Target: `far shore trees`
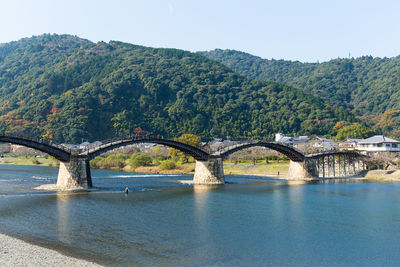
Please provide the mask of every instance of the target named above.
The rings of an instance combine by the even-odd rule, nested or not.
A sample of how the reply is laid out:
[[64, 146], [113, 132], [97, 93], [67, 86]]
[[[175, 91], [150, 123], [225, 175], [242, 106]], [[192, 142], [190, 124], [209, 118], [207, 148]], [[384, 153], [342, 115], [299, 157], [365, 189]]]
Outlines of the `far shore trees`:
[[[173, 140], [177, 141], [196, 147], [200, 148], [201, 146], [201, 137], [193, 134], [183, 134], [179, 137]], [[180, 161], [183, 163], [188, 163], [189, 161], [192, 157], [179, 150], [170, 147], [169, 154], [174, 161]]]
[[343, 140], [347, 138], [364, 138], [364, 139], [372, 136], [376, 133], [375, 132], [369, 128], [358, 123], [353, 123], [353, 124], [345, 126], [344, 124], [341, 124], [341, 128], [337, 127], [338, 125], [339, 124], [335, 125], [335, 130], [337, 130], [337, 134], [335, 138], [337, 140]]
[[[352, 122], [355, 116], [345, 110], [339, 110], [334, 106], [325, 104], [321, 99], [296, 88], [268, 81], [255, 81], [238, 74], [226, 67], [199, 54], [181, 50], [145, 47], [116, 41], [95, 43], [69, 35], [54, 35], [47, 34], [1, 45], [0, 52], [0, 134], [39, 140], [50, 129], [53, 143], [79, 143], [82, 139], [94, 141], [135, 134], [141, 136], [140, 127], [150, 133], [167, 137], [175, 137], [184, 132], [193, 133], [207, 140], [226, 137], [251, 139], [272, 138], [274, 133], [285, 132], [298, 135], [311, 134], [317, 135], [334, 134], [333, 126], [340, 120]], [[44, 49], [31, 49], [38, 46]]]

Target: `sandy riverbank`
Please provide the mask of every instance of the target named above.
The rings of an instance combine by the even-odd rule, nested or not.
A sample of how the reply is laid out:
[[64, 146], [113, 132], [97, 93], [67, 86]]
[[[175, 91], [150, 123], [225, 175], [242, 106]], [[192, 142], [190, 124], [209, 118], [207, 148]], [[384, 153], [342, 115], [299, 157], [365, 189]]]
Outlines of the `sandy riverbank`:
[[[259, 164], [255, 165], [251, 164], [236, 164], [224, 162], [224, 175], [249, 175], [272, 176], [278, 176], [278, 172], [281, 175], [286, 175], [288, 171], [289, 165], [288, 163], [278, 164]], [[195, 164], [193, 163], [180, 165], [179, 164], [178, 168], [171, 170], [162, 170], [157, 166], [145, 166], [139, 167], [134, 170], [135, 172], [144, 173], [169, 174], [194, 174], [195, 168]], [[133, 171], [130, 168], [126, 168], [125, 171]]]
[[62, 266], [102, 266], [97, 264], [83, 260], [63, 255], [56, 251], [38, 246], [34, 245], [28, 243], [12, 237], [2, 234], [0, 234], [0, 266]]
[[366, 173], [365, 178], [371, 181], [390, 182], [394, 182], [392, 181], [399, 182], [400, 180], [400, 170], [371, 170]]

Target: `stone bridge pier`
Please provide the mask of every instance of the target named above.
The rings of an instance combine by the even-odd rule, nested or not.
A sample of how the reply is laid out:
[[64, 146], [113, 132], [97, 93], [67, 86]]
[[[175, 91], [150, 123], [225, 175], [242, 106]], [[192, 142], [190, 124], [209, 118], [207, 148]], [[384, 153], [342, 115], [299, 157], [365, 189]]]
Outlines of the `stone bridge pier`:
[[[194, 173], [193, 183], [196, 184], [212, 185], [219, 184], [225, 184], [225, 179], [223, 169], [223, 160], [219, 157], [214, 157], [216, 158], [211, 158], [206, 161], [196, 161], [195, 174]], [[302, 181], [309, 180], [318, 179], [317, 160], [313, 159], [306, 159], [301, 162], [290, 161], [288, 175], [288, 180], [298, 180]]]
[[307, 180], [318, 179], [318, 173], [316, 161], [315, 159], [307, 159], [307, 157], [304, 161], [300, 162], [296, 162], [291, 160], [289, 164], [288, 177], [289, 180]]
[[218, 157], [214, 157], [216, 158], [210, 158], [206, 161], [196, 161], [194, 178], [193, 179], [193, 183], [196, 184], [214, 185], [219, 184], [225, 184], [225, 179], [223, 169], [223, 163], [222, 158]]
[[64, 190], [73, 189], [87, 189], [92, 187], [92, 181], [90, 167], [88, 159], [72, 155], [69, 162], [60, 162], [58, 177], [57, 182], [57, 187], [60, 189], [66, 189]]

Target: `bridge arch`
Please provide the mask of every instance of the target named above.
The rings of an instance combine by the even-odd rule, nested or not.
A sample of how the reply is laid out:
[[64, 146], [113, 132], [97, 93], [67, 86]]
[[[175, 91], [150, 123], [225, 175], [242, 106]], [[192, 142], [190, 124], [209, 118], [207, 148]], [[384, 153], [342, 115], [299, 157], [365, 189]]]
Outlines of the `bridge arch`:
[[2, 136], [0, 136], [0, 142], [4, 142], [9, 143], [20, 145], [38, 150], [44, 153], [48, 154], [52, 156], [58, 160], [64, 162], [68, 162], [70, 161], [71, 153], [63, 149], [52, 145], [31, 140], [18, 137]]
[[254, 142], [256, 143], [252, 143], [240, 144], [233, 147], [228, 147], [225, 151], [217, 152], [219, 153], [215, 153], [211, 156], [222, 157], [220, 158], [224, 159], [230, 155], [238, 151], [246, 149], [253, 147], [265, 147], [274, 150], [283, 154], [289, 158], [291, 160], [296, 162], [300, 162], [304, 161], [305, 157], [303, 154], [292, 148], [284, 145], [272, 142]]
[[188, 154], [194, 158], [199, 161], [207, 161], [209, 158], [209, 154], [205, 151], [199, 148], [180, 142], [172, 140], [167, 139], [151, 138], [145, 138], [143, 139], [130, 139], [120, 140], [104, 144], [92, 150], [89, 150], [80, 154], [82, 156], [87, 156], [88, 160], [91, 160], [96, 157], [106, 152], [114, 149], [123, 146], [141, 143], [150, 143], [163, 145], [174, 148]]

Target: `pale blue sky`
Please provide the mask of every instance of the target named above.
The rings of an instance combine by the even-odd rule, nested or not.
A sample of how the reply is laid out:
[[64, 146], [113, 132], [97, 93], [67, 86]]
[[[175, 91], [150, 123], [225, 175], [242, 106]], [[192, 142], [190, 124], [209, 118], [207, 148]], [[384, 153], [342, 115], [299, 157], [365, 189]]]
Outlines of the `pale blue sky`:
[[241, 50], [264, 58], [287, 59], [311, 62], [328, 60], [333, 58], [365, 55], [388, 57], [400, 55], [400, 1], [396, 0], [281, 0], [219, 0], [144, 0], [140, 1], [130, 0], [0, 0], [0, 43], [7, 42], [44, 33], [68, 33], [97, 42], [115, 40], [155, 47], [172, 47], [191, 51], [208, 50], [216, 48]]

